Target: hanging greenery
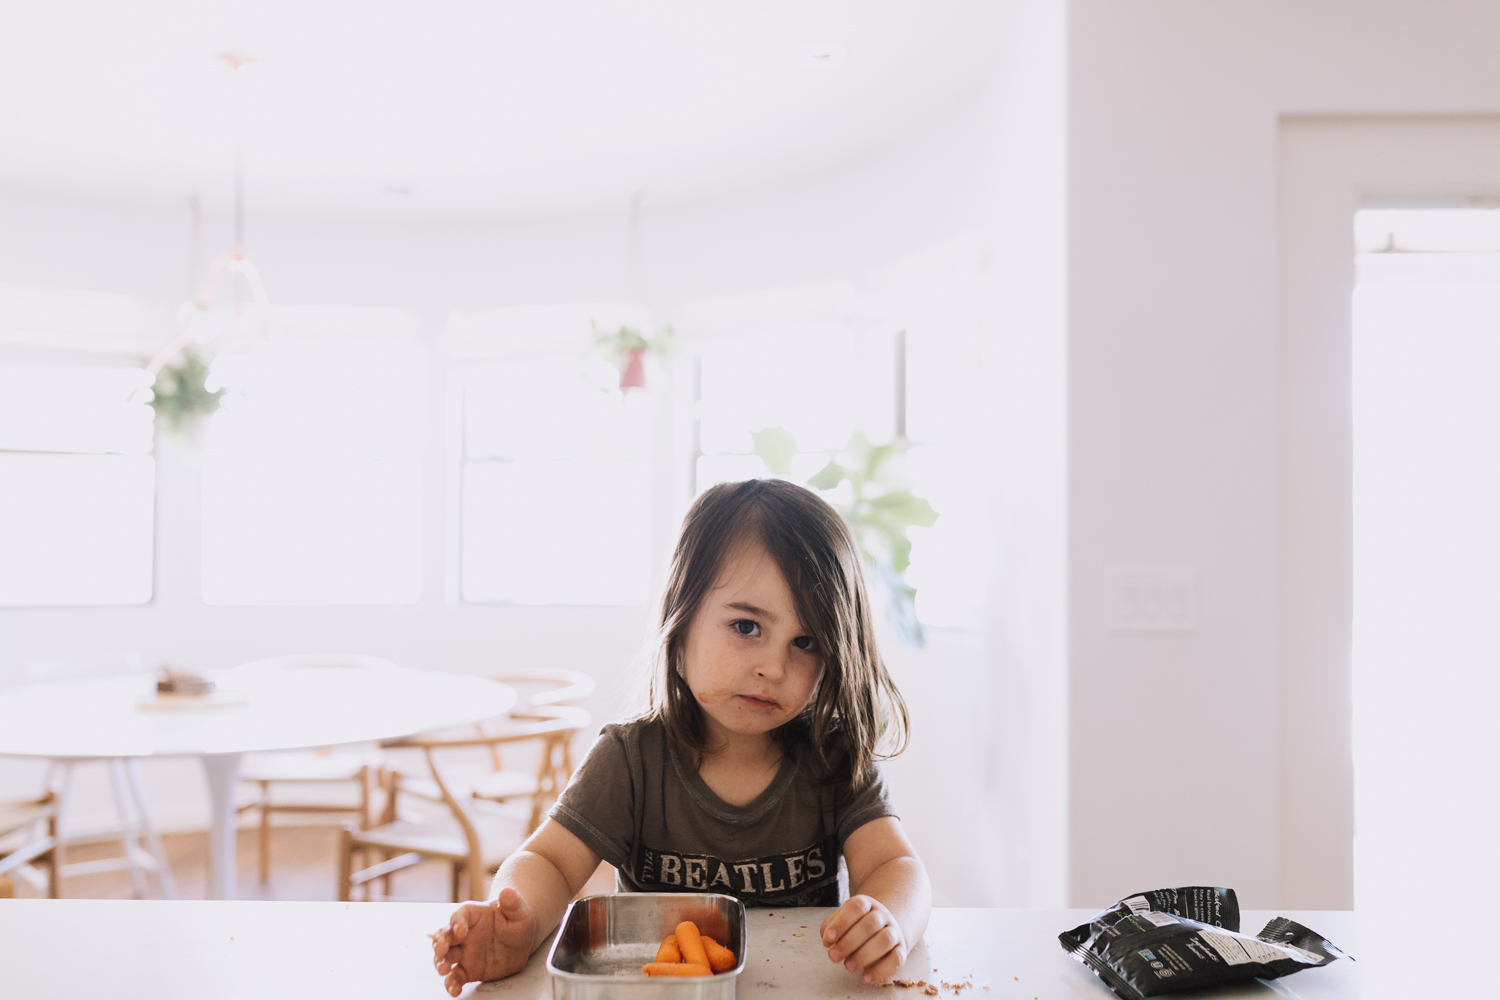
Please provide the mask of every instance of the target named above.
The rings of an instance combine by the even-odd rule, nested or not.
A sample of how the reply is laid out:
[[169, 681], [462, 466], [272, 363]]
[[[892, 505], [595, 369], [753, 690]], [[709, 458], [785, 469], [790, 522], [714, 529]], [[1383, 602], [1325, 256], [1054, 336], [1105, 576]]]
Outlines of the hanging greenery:
[[673, 354], [676, 346], [675, 333], [670, 327], [662, 327], [649, 337], [636, 328], [624, 326], [612, 331], [602, 330], [595, 324], [594, 344], [601, 357], [617, 366], [621, 370], [620, 390], [646, 389], [643, 359], [648, 353], [661, 358]]
[[[908, 644], [920, 648], [926, 640], [913, 603], [917, 591], [906, 582], [904, 574], [910, 563], [911, 542], [906, 533], [912, 527], [930, 527], [939, 516], [927, 501], [911, 492], [901, 479], [898, 458], [904, 448], [904, 440], [873, 447], [863, 433], [856, 433], [841, 453], [835, 455], [805, 484], [822, 492], [847, 523], [874, 578], [887, 593], [887, 613], [899, 636]], [[753, 450], [773, 475], [790, 476], [792, 458], [799, 453], [793, 435], [784, 428], [775, 427], [752, 433]], [[828, 496], [846, 482], [848, 486], [847, 496]]]
[[611, 361], [617, 360], [623, 356], [636, 352], [648, 352], [661, 357], [669, 356], [674, 353], [676, 346], [675, 332], [669, 327], [663, 327], [649, 336], [634, 327], [622, 326], [614, 330], [604, 330], [594, 325], [594, 344], [602, 356]]
[[184, 351], [176, 364], [165, 367], [160, 371], [154, 384], [151, 405], [159, 417], [165, 417], [173, 428], [180, 430], [201, 418], [212, 414], [220, 407], [224, 389], [207, 390], [208, 366], [196, 352], [190, 349]]

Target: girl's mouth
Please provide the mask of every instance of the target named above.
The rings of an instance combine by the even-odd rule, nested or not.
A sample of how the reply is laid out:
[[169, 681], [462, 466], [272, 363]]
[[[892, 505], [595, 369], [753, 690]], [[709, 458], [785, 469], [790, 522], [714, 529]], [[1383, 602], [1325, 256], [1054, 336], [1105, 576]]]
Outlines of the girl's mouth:
[[773, 700], [747, 695], [742, 695], [739, 697], [753, 707], [765, 709], [774, 709], [779, 708], [779, 704]]

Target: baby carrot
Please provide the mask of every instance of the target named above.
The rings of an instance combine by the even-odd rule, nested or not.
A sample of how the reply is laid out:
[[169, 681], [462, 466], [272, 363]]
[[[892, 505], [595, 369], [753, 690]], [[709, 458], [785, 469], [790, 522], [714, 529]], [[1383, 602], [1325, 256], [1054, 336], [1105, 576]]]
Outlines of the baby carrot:
[[697, 926], [692, 921], [683, 921], [676, 926], [675, 931], [678, 946], [685, 963], [709, 967], [710, 963]]
[[655, 961], [657, 963], [681, 963], [682, 957], [677, 942], [675, 934], [669, 934], [664, 939], [658, 950]]
[[708, 957], [710, 966], [715, 973], [720, 973], [732, 970], [737, 962], [733, 951], [721, 945], [711, 937], [703, 936], [701, 939]]
[[686, 963], [670, 963], [654, 962], [642, 965], [642, 971], [648, 976], [708, 976], [712, 974], [710, 967], [706, 965]]

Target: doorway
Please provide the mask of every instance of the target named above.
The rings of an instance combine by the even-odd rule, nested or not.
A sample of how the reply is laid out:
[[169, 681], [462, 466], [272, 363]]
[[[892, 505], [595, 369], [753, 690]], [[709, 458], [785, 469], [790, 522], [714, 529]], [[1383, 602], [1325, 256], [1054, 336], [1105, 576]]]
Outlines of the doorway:
[[1497, 724], [1494, 718], [1500, 686], [1500, 380], [1500, 208], [1366, 208], [1355, 216], [1357, 263], [1353, 310], [1354, 757], [1356, 778], [1355, 899], [1420, 898], [1437, 912], [1460, 909], [1472, 893], [1491, 899], [1500, 887], [1493, 861]]
[[1491, 737], [1500, 657], [1495, 609], [1500, 599], [1500, 345], [1500, 212], [1500, 118], [1476, 116], [1447, 118], [1295, 118], [1281, 122], [1278, 260], [1280, 701], [1279, 837], [1281, 905], [1314, 908], [1354, 906], [1359, 916], [1362, 978], [1371, 996], [1438, 995], [1480, 970], [1413, 944], [1414, 927], [1429, 917], [1453, 928], [1478, 917], [1500, 884], [1489, 824], [1500, 751]]

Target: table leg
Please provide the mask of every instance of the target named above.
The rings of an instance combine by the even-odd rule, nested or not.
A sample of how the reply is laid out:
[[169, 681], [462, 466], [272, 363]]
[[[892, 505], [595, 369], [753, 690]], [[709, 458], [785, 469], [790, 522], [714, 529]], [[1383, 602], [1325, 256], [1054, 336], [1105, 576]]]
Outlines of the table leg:
[[112, 758], [107, 761], [120, 825], [120, 842], [124, 859], [128, 861], [135, 890], [135, 898], [142, 899], [147, 897], [148, 885], [142, 866], [142, 851], [138, 834], [132, 815], [126, 785], [124, 758]]
[[[74, 761], [70, 760], [53, 760], [49, 767], [46, 786], [49, 791], [55, 791], [58, 797], [57, 804], [55, 845], [53, 859], [54, 883], [60, 883], [65, 862], [67, 835], [71, 804], [71, 791]], [[61, 770], [61, 780], [54, 785], [54, 777]]]
[[126, 758], [124, 764], [148, 849], [158, 863], [158, 875], [165, 898], [176, 900], [178, 896], [175, 880], [162, 844], [151, 819], [143, 780], [136, 758]]
[[204, 754], [200, 757], [207, 777], [211, 800], [210, 875], [209, 898], [222, 900], [235, 899], [236, 840], [237, 815], [234, 803], [234, 794], [243, 753]]

